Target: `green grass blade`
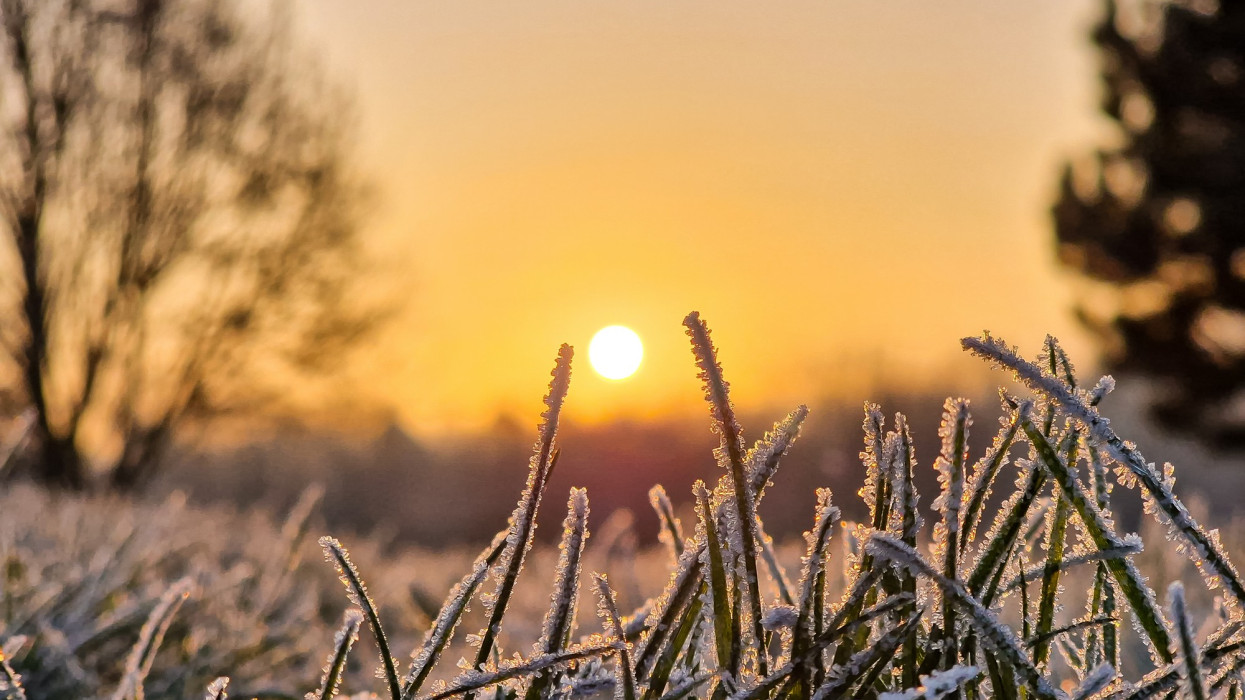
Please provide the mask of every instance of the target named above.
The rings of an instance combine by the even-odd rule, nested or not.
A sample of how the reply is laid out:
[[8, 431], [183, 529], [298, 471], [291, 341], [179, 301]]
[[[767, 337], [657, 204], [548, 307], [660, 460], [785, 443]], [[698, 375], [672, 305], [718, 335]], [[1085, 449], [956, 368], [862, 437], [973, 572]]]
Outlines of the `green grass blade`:
[[832, 495], [830, 489], [817, 489], [814, 528], [805, 533], [806, 550], [800, 584], [796, 623], [792, 633], [790, 657], [794, 665], [793, 672], [797, 685], [793, 696], [806, 699], [814, 686], [813, 668], [804, 662], [804, 656], [812, 648], [813, 640], [818, 632], [817, 607], [821, 599], [818, 583], [824, 573], [826, 564], [825, 555], [834, 526], [839, 516], [839, 509], [832, 504]]
[[[692, 598], [680, 617], [679, 623], [674, 634], [670, 636], [647, 679], [644, 700], [650, 700], [661, 697], [671, 673], [679, 660], [679, 653], [688, 643], [689, 637], [700, 622], [704, 601], [704, 592], [706, 585], [702, 583], [702, 594]], [[691, 656], [694, 650], [689, 646], [685, 657]]]
[[[1023, 483], [1002, 507], [991, 530], [989, 543], [979, 556], [975, 565], [967, 580], [967, 589], [975, 596], [981, 596], [987, 584], [1000, 573], [1005, 560], [1015, 543], [1026, 516], [1047, 478], [1045, 470], [1033, 465], [1024, 475]], [[993, 595], [982, 596], [982, 604], [991, 605]]]
[[[1021, 407], [1023, 428], [1037, 454], [1078, 516], [1096, 546], [1101, 550], [1115, 549], [1125, 545], [1124, 541], [1117, 537], [1095, 505], [1084, 492], [1079, 482], [1025, 412], [1030, 403]], [[1150, 590], [1129, 559], [1107, 559], [1105, 564], [1112, 573], [1149, 641], [1152, 650], [1158, 658], [1167, 664], [1173, 660], [1172, 645], [1167, 626]]]
[[722, 546], [717, 529], [715, 510], [711, 496], [702, 480], [693, 485], [700, 525], [705, 535], [706, 562], [702, 560], [702, 567], [707, 565], [709, 573], [709, 591], [712, 601], [712, 618], [718, 667], [737, 676], [739, 668], [738, 645], [732, 642], [732, 624], [731, 599], [728, 591], [727, 576], [722, 554]]
[[992, 485], [998, 472], [1007, 461], [1009, 451], [1019, 430], [1019, 420], [1013, 410], [1011, 418], [996, 436], [990, 449], [974, 468], [969, 497], [963, 511], [962, 535], [959, 541], [960, 556], [965, 554], [970, 543], [976, 540], [979, 525], [983, 517], [983, 508], [990, 494]]
[[1020, 358], [1014, 351], [1001, 341], [986, 336], [982, 338], [964, 338], [962, 343], [966, 349], [1013, 372], [1018, 379], [1035, 391], [1057, 402], [1067, 414], [1083, 424], [1096, 442], [1104, 446], [1118, 463], [1124, 466], [1152, 499], [1158, 511], [1164, 514], [1173, 530], [1188, 543], [1189, 554], [1200, 564], [1198, 568], [1212, 589], [1223, 584], [1237, 606], [1245, 607], [1245, 587], [1235, 567], [1224, 552], [1216, 533], [1208, 533], [1201, 528], [1165, 481], [1134, 447], [1121, 439], [1094, 407], [1088, 404], [1067, 384]]
[[1040, 641], [1034, 648], [1034, 661], [1040, 665], [1045, 664], [1049, 657], [1049, 642], [1044, 638], [1054, 629], [1054, 616], [1063, 562], [1066, 529], [1070, 510], [1066, 499], [1058, 497], [1055, 509], [1052, 513], [1050, 526], [1047, 532], [1046, 548], [1047, 556], [1043, 572], [1035, 634]]
[[751, 480], [744, 462], [742, 436], [729, 396], [729, 385], [723, 378], [716, 350], [711, 341], [709, 329], [697, 312], [692, 312], [684, 320], [693, 348], [707, 400], [721, 439], [721, 457], [730, 474], [734, 491], [735, 523], [738, 553], [744, 563], [744, 584], [741, 597], [746, 600], [758, 674], [764, 676], [767, 672], [767, 656], [764, 646], [765, 633], [762, 627], [761, 596], [756, 558], [758, 537], [755, 497], [751, 487]]
[[641, 640], [635, 654], [636, 673], [641, 677], [646, 677], [664, 645], [666, 637], [674, 627], [680, 612], [684, 609], [691, 597], [699, 592], [702, 579], [701, 557], [705, 551], [703, 539], [696, 547], [685, 550], [661, 595], [648, 614], [647, 633]]
[[927, 577], [944, 590], [951, 590], [956, 603], [964, 608], [969, 623], [973, 625], [982, 641], [1022, 678], [1039, 699], [1046, 700], [1055, 700], [1055, 691], [1034, 665], [1009, 628], [1001, 624], [993, 613], [987, 609], [958, 582], [945, 578], [919, 555], [916, 551], [901, 540], [885, 533], [875, 533], [870, 539], [866, 546], [872, 550], [875, 557], [888, 561], [907, 570], [913, 574]]

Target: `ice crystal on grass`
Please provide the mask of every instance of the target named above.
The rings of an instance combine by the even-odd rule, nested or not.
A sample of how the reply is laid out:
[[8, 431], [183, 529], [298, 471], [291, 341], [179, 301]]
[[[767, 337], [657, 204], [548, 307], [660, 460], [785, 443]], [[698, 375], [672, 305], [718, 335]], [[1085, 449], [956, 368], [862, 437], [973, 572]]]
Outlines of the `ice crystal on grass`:
[[1086, 700], [1102, 691], [1116, 679], [1117, 675], [1116, 670], [1110, 663], [1102, 663], [1089, 672], [1076, 690], [1071, 696], [1071, 700]]
[[205, 700], [227, 700], [227, 694], [226, 690], [229, 683], [229, 677], [219, 677], [212, 682], [206, 689]]
[[787, 452], [798, 437], [802, 423], [807, 418], [809, 411], [808, 406], [800, 405], [793, 411], [775, 425], [773, 429], [764, 435], [745, 456], [752, 491], [758, 499], [776, 472], [781, 459]]
[[684, 543], [681, 521], [675, 516], [673, 506], [663, 486], [658, 484], [652, 487], [649, 492], [650, 503], [658, 517], [660, 525], [658, 533], [659, 540], [670, 549], [675, 560], [681, 555]]
[[927, 676], [922, 676], [920, 686], [900, 692], [890, 692], [879, 694], [879, 700], [936, 700], [956, 692], [965, 684], [979, 675], [980, 671], [977, 667], [960, 665], [946, 670], [934, 672]]

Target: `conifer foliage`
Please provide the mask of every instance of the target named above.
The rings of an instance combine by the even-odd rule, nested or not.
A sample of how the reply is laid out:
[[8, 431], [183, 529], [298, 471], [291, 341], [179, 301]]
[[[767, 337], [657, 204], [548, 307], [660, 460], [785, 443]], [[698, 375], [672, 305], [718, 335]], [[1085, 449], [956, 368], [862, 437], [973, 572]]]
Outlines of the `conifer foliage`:
[[1102, 57], [1103, 111], [1120, 127], [1116, 146], [1097, 151], [1087, 162], [1066, 166], [1053, 214], [1060, 262], [1089, 281], [1077, 310], [1084, 323], [1102, 338], [1105, 357], [1113, 369], [1152, 376], [1162, 383], [1151, 412], [1161, 423], [1225, 447], [1245, 448], [1245, 412], [1229, 410], [1229, 405], [1245, 388], [1245, 4], [1237, 0], [1194, 0], [1158, 3], [1109, 0], [1093, 37]]

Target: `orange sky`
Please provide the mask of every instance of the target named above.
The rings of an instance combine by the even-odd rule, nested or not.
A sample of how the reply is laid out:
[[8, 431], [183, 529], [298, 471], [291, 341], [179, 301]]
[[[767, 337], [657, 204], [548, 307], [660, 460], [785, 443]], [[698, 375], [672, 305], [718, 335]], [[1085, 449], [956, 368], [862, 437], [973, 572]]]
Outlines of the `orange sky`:
[[[411, 303], [397, 327], [368, 349], [360, 376], [419, 435], [484, 426], [506, 411], [534, 422], [557, 345], [569, 341], [581, 351], [566, 412], [577, 419], [701, 414], [694, 370], [680, 320], [697, 308], [713, 328], [736, 400], [744, 408], [783, 407], [835, 394], [862, 401], [876, 382], [931, 381], [977, 387], [973, 361], [960, 356], [957, 338], [986, 328], [1033, 349], [1047, 330], [1062, 336], [1085, 363], [1089, 350], [1070, 319], [1067, 282], [1054, 266], [1047, 215], [1060, 161], [1098, 139], [1096, 58], [1085, 38], [1098, 3], [1061, 1], [1040, 3], [796, 0], [777, 4], [726, 0], [491, 0], [314, 0], [300, 5], [309, 38], [323, 46], [328, 67], [358, 96], [363, 159], [379, 178], [378, 249], [411, 280]], [[646, 362], [631, 380], [607, 383], [587, 368], [587, 342], [596, 328], [617, 323], [633, 327], [646, 342]]]

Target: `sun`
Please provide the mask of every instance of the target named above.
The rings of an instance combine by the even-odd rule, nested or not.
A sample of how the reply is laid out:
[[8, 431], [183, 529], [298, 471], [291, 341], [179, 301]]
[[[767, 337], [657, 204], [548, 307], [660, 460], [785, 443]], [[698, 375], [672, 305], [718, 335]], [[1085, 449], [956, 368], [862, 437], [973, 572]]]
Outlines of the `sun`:
[[638, 335], [629, 328], [619, 325], [613, 325], [601, 329], [593, 337], [589, 345], [588, 353], [590, 362], [596, 372], [607, 379], [618, 380], [631, 376], [639, 368], [643, 355], [643, 345]]

